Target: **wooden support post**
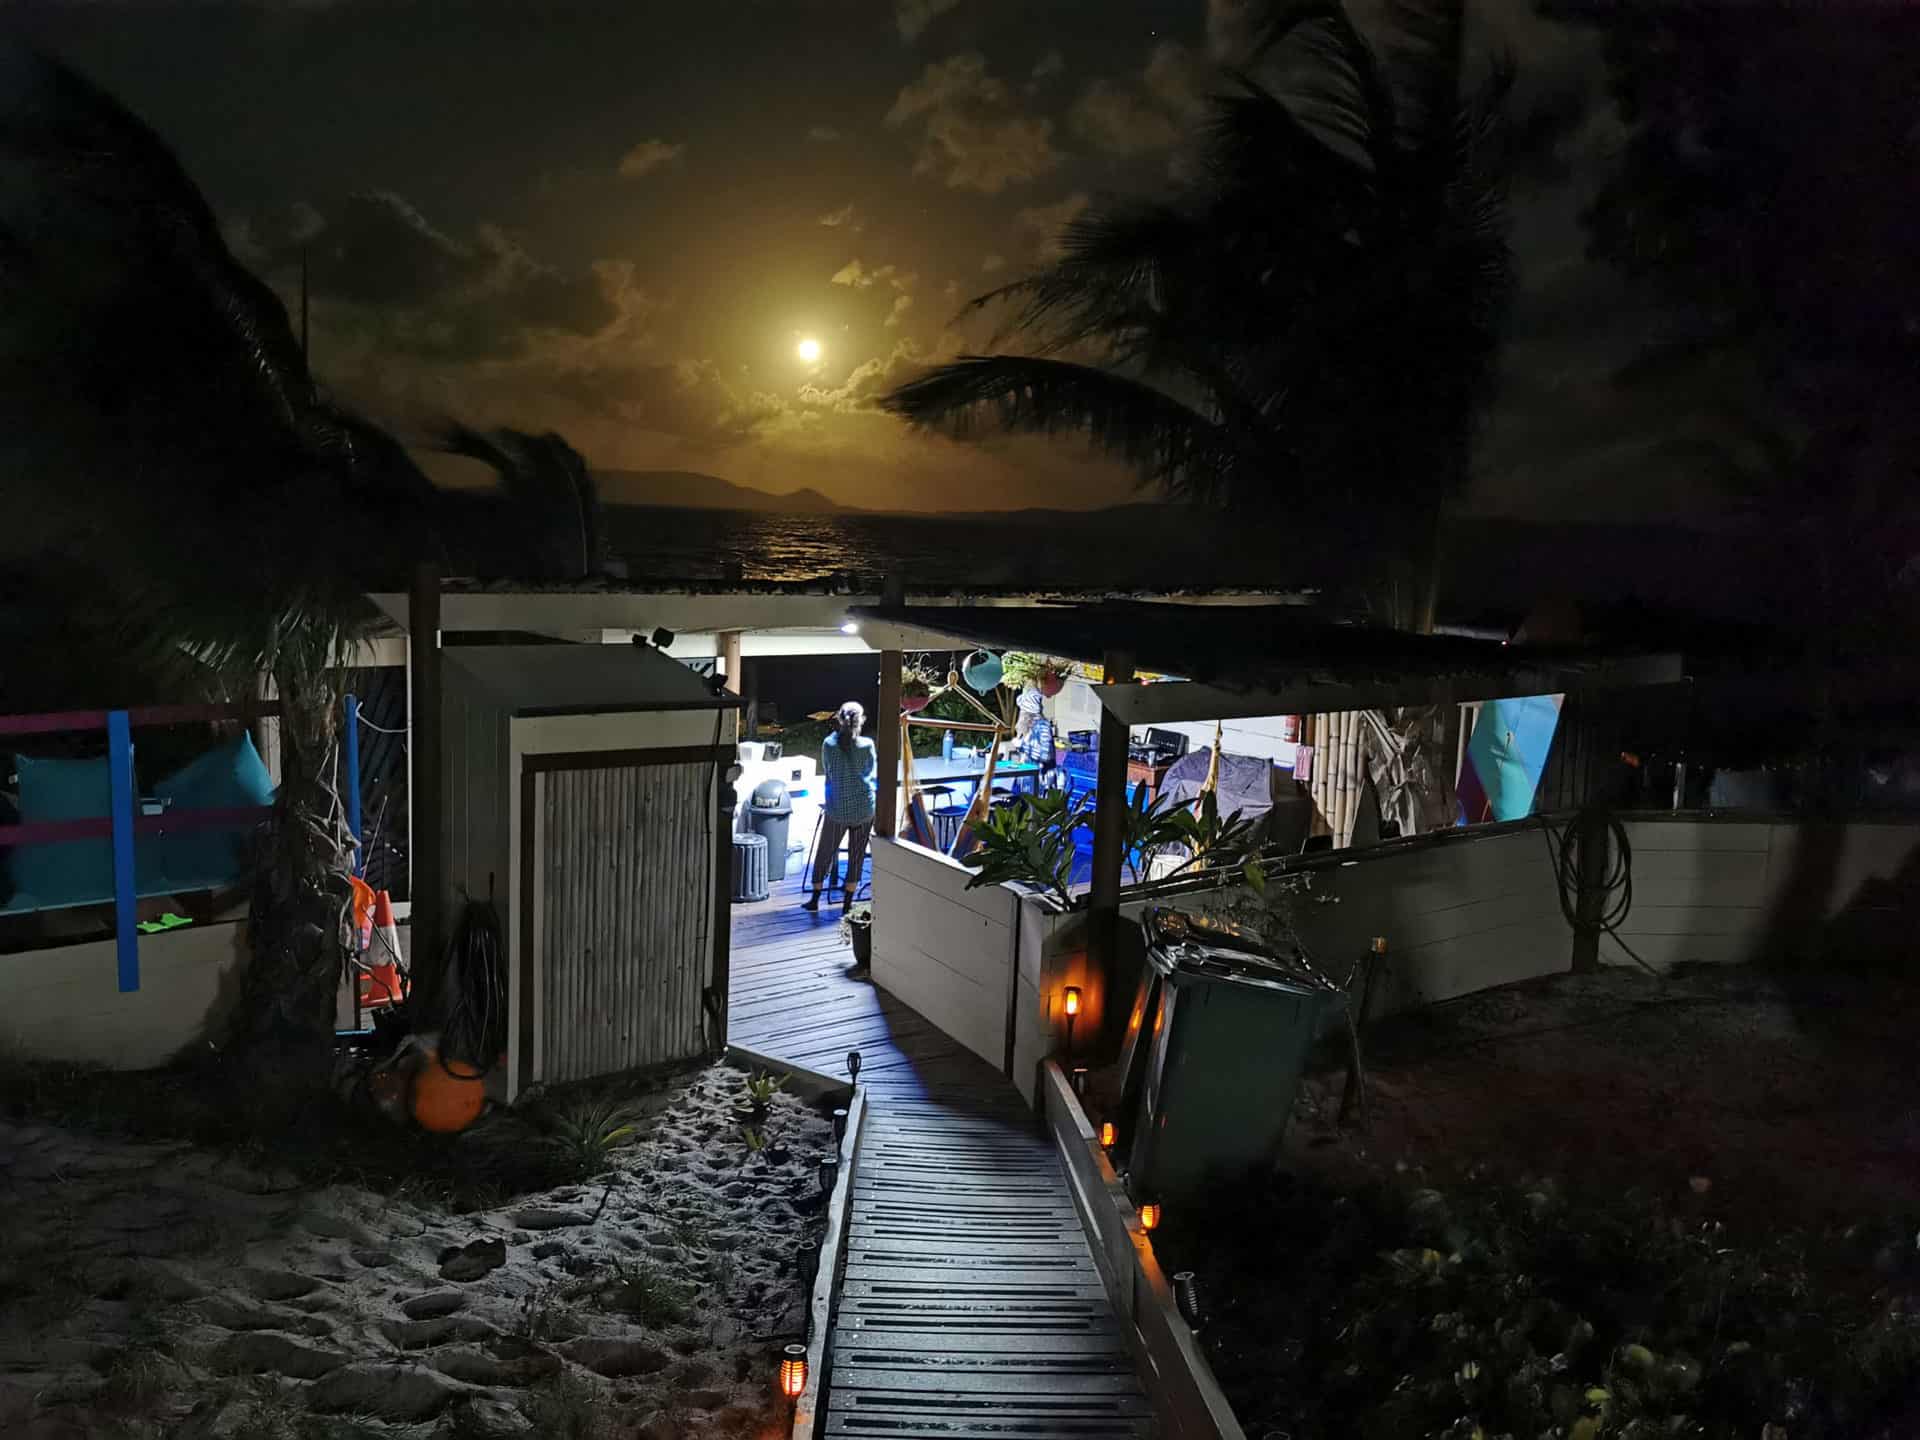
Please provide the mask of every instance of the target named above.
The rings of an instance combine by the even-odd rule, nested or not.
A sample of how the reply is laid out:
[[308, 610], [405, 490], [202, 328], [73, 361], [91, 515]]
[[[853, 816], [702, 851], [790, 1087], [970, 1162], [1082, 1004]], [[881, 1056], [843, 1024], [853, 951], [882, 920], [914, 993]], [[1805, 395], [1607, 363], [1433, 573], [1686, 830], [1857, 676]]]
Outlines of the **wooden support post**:
[[[1097, 760], [1091, 888], [1088, 917], [1089, 963], [1101, 986], [1103, 1013], [1112, 1013], [1118, 970], [1118, 911], [1123, 860], [1130, 731], [1127, 723], [1102, 706]], [[1109, 652], [1103, 659], [1103, 683], [1114, 684], [1130, 682], [1134, 674], [1132, 657], [1124, 652]]]
[[1611, 837], [1605, 806], [1591, 805], [1582, 809], [1573, 822], [1571, 843], [1577, 847], [1575, 858], [1576, 884], [1574, 936], [1570, 967], [1576, 973], [1590, 973], [1599, 970], [1598, 948], [1609, 848]]
[[432, 1015], [441, 990], [444, 933], [443, 908], [446, 879], [443, 862], [444, 783], [441, 742], [443, 717], [439, 639], [442, 584], [437, 564], [428, 561], [416, 567], [412, 580], [409, 609], [409, 644], [412, 762], [410, 806], [412, 843], [410, 881], [411, 905], [411, 953], [415, 991], [421, 999], [414, 1016]]
[[727, 630], [719, 633], [720, 658], [724, 674], [724, 683], [726, 691], [736, 696], [742, 695], [742, 632], [738, 630]]
[[896, 833], [899, 808], [899, 776], [904, 727], [901, 718], [901, 688], [902, 654], [898, 650], [881, 651], [877, 714], [874, 721], [877, 768], [877, 787], [874, 835], [892, 839]]

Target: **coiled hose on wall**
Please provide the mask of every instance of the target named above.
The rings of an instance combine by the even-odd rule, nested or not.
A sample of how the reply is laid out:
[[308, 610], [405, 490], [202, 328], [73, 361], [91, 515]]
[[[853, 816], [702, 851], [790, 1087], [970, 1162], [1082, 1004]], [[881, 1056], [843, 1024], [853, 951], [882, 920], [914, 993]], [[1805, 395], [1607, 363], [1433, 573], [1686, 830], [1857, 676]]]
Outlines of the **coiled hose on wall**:
[[[1611, 811], [1597, 812], [1587, 811], [1557, 830], [1550, 822], [1542, 820], [1542, 830], [1549, 852], [1562, 914], [1577, 935], [1590, 928], [1608, 935], [1627, 955], [1656, 978], [1664, 978], [1621, 938], [1617, 929], [1631, 911], [1633, 897], [1631, 844], [1622, 822]], [[1582, 836], [1603, 836], [1606, 854], [1595, 877], [1596, 903], [1590, 919], [1582, 919]]]
[[440, 1065], [454, 1075], [486, 1074], [497, 1064], [505, 1045], [506, 994], [501, 922], [493, 902], [467, 899], [448, 948], [449, 993], [438, 1053]]

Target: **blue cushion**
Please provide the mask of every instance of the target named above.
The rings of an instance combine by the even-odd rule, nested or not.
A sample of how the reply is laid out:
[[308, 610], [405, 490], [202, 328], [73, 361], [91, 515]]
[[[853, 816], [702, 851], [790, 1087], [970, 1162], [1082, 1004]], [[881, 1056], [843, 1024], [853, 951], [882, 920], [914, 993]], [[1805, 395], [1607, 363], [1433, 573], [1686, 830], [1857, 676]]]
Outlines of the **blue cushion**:
[[[111, 901], [114, 892], [111, 840], [104, 839], [16, 845], [8, 859], [15, 892], [23, 899], [31, 899], [37, 906], [52, 907]], [[106, 817], [111, 814], [111, 782], [107, 758], [85, 760], [45, 759], [17, 756], [13, 759], [19, 779], [19, 808], [21, 824]]]
[[[139, 886], [143, 894], [225, 888], [240, 879], [253, 823], [141, 837], [139, 848]], [[170, 802], [165, 813], [271, 805], [274, 785], [248, 734], [243, 731], [154, 785], [151, 796]]]

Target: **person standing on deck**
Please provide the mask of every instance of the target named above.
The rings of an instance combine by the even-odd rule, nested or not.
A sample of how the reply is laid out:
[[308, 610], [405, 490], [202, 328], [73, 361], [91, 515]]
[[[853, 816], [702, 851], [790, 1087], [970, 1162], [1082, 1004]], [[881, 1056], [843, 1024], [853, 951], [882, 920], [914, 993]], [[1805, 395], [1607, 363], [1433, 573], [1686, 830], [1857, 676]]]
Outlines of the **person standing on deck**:
[[873, 740], [861, 736], [865, 712], [860, 704], [849, 700], [836, 711], [833, 731], [823, 744], [820, 767], [825, 786], [822, 826], [812, 871], [810, 892], [802, 907], [809, 911], [817, 909], [824, 879], [832, 866], [843, 836], [848, 842], [848, 862], [841, 908], [849, 909], [859, 883], [876, 807], [878, 755]]

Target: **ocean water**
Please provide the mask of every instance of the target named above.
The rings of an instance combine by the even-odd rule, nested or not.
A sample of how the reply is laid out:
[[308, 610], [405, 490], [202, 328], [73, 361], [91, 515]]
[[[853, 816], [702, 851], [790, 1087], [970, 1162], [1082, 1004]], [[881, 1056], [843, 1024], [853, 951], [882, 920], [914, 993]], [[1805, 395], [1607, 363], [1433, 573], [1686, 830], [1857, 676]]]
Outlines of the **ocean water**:
[[736, 569], [743, 580], [804, 581], [845, 573], [901, 576], [908, 584], [1036, 588], [1190, 589], [1256, 587], [1284, 583], [1284, 537], [1179, 510], [1141, 507], [1087, 513], [1059, 512], [942, 516], [856, 512], [780, 515], [741, 510], [608, 507], [608, 540], [635, 580], [718, 580]]

